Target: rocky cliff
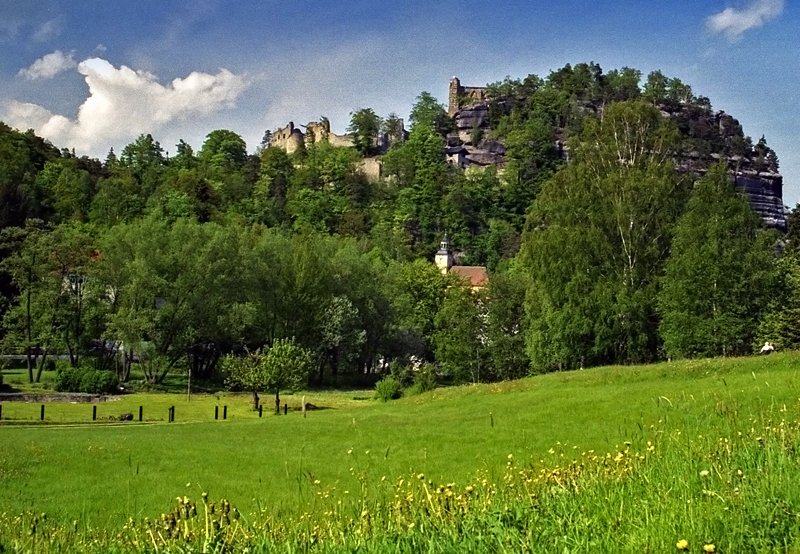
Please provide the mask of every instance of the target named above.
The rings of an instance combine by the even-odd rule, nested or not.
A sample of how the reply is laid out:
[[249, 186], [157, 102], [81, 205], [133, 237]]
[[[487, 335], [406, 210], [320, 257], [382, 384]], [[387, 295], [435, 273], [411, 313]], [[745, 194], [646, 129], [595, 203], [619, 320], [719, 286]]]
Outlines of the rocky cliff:
[[[746, 195], [753, 209], [763, 220], [767, 227], [785, 231], [787, 227], [787, 211], [782, 198], [783, 178], [778, 170], [777, 157], [763, 139], [755, 145], [746, 137], [738, 120], [722, 111], [713, 112], [706, 98], [694, 103], [669, 102], [660, 106], [662, 115], [675, 123], [683, 138], [683, 148], [676, 160], [678, 170], [700, 176], [712, 165], [723, 159], [727, 162], [732, 183], [742, 194]], [[468, 98], [459, 97], [460, 102], [454, 106], [451, 98], [451, 108], [455, 130], [447, 136], [447, 154], [450, 162], [463, 168], [492, 165], [502, 169], [505, 163], [505, 148], [501, 140], [485, 140], [491, 133], [489, 99], [482, 95]], [[602, 113], [602, 105], [584, 101], [578, 108], [587, 116], [596, 116]], [[566, 157], [567, 153], [561, 145], [566, 130], [560, 128], [555, 131], [556, 150]]]

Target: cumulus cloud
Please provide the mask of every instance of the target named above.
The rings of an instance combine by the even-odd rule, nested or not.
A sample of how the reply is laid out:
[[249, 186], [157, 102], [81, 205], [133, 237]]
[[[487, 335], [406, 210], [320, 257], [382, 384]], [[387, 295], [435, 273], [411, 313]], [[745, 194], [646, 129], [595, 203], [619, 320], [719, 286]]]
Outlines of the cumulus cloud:
[[72, 53], [67, 54], [59, 50], [57, 50], [36, 60], [32, 65], [27, 68], [21, 69], [18, 74], [29, 80], [48, 79], [77, 66], [77, 62], [74, 58]]
[[32, 128], [39, 134], [59, 145], [75, 148], [79, 151], [93, 155], [101, 155], [113, 144], [130, 140], [144, 132], [155, 132], [172, 121], [181, 120], [198, 115], [205, 115], [232, 105], [248, 86], [247, 78], [222, 68], [215, 74], [194, 72], [183, 78], [178, 78], [166, 85], [160, 84], [154, 75], [122, 66], [118, 68], [102, 58], [90, 58], [78, 64], [78, 72], [84, 76], [89, 89], [89, 95], [80, 107], [76, 118], [72, 119], [50, 112], [41, 106], [13, 101], [6, 105], [5, 121], [13, 126], [22, 129]]
[[727, 8], [721, 12], [711, 15], [705, 23], [712, 32], [725, 35], [730, 41], [736, 41], [748, 30], [759, 27], [781, 15], [785, 5], [785, 0], [753, 0], [749, 6], [743, 9]]

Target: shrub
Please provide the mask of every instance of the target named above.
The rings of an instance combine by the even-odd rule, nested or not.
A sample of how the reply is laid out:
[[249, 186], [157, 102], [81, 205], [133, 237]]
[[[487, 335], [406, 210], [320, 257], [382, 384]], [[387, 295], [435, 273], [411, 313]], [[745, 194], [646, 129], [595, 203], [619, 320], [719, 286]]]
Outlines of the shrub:
[[61, 392], [78, 392], [80, 387], [80, 368], [76, 368], [66, 365], [59, 364], [56, 374], [54, 385], [54, 390]]
[[402, 395], [402, 387], [400, 382], [390, 375], [385, 377], [376, 383], [375, 387], [376, 391], [376, 398], [377, 398], [385, 402], [391, 400], [400, 398]]
[[436, 381], [436, 376], [435, 367], [431, 364], [425, 363], [414, 373], [414, 387], [418, 389], [421, 392], [427, 392], [435, 389], [437, 384]]
[[116, 375], [110, 371], [98, 370], [94, 368], [83, 366], [78, 367], [62, 366], [57, 371], [54, 386], [55, 390], [61, 392], [78, 392], [94, 394], [112, 393], [116, 390], [118, 383]]
[[81, 376], [80, 384], [81, 392], [96, 394], [110, 393], [116, 390], [118, 383], [116, 375], [112, 371], [92, 369], [86, 368]]

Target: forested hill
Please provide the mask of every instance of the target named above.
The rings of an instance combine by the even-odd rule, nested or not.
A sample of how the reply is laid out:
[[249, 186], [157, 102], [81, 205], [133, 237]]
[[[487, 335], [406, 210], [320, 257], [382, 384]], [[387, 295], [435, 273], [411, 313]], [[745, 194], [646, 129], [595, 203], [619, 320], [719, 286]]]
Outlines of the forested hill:
[[[318, 382], [387, 365], [403, 368], [413, 359], [434, 363], [438, 377], [457, 381], [508, 378], [526, 373], [600, 363], [748, 352], [765, 336], [783, 346], [795, 341], [788, 309], [793, 306], [794, 246], [791, 227], [780, 259], [774, 254], [777, 237], [766, 228], [785, 228], [777, 157], [763, 138], [753, 143], [733, 117], [712, 110], [710, 101], [679, 80], [626, 68], [605, 73], [595, 64], [577, 64], [550, 73], [487, 85], [479, 98], [464, 97], [453, 115], [429, 93], [421, 92], [411, 112], [409, 134], [394, 113], [381, 118], [370, 108], [355, 109], [348, 130], [353, 147], [339, 147], [324, 139], [302, 142], [292, 153], [271, 144], [271, 133], [251, 149], [231, 130], [212, 130], [198, 152], [181, 140], [169, 156], [153, 135], [145, 134], [102, 161], [78, 155], [0, 123], [0, 226], [2, 230], [2, 337], [6, 346], [68, 351], [73, 364], [96, 360], [97, 344], [132, 344], [152, 355], [153, 381], [172, 369], [192, 366], [198, 375], [214, 375], [218, 356], [290, 337], [316, 354]], [[451, 286], [430, 262], [446, 231], [462, 265], [486, 265], [492, 274], [487, 290], [472, 294]], [[367, 157], [381, 165], [381, 178], [368, 178], [362, 168]]]
[[[450, 112], [454, 114], [455, 130], [447, 135], [449, 148], [464, 146], [467, 151], [467, 165], [504, 164], [508, 161], [511, 172], [529, 179], [531, 171], [525, 169], [543, 156], [534, 145], [543, 143], [546, 136], [554, 137], [557, 154], [567, 159], [571, 140], [577, 140], [587, 118], [602, 118], [605, 107], [613, 102], [641, 100], [653, 105], [674, 124], [679, 136], [672, 146], [676, 168], [695, 177], [703, 174], [712, 164], [722, 161], [727, 164], [736, 188], [747, 195], [753, 206], [768, 226], [786, 230], [786, 216], [782, 198], [782, 178], [778, 171], [778, 158], [763, 136], [755, 145], [734, 117], [721, 111], [713, 111], [709, 98], [695, 95], [690, 86], [675, 78], [667, 78], [659, 70], [649, 74], [641, 86], [642, 76], [638, 70], [625, 68], [604, 74], [599, 66], [592, 63], [565, 67], [553, 73], [545, 80], [533, 75], [521, 80], [507, 79], [484, 87], [464, 89], [456, 79], [451, 84], [451, 101]], [[466, 89], [473, 94], [454, 98], [453, 94]]]

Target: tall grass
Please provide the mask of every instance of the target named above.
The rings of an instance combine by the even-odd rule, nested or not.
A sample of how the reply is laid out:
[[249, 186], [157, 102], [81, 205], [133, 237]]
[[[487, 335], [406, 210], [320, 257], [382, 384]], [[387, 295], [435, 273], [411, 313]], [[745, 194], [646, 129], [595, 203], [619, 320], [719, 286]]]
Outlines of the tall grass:
[[485, 386], [445, 389], [384, 404], [376, 401], [357, 409], [346, 407], [309, 414], [227, 422], [123, 427], [0, 429], [0, 512], [0, 544], [10, 551], [242, 551], [399, 551], [668, 552], [686, 544], [689, 551], [746, 552], [797, 551], [800, 546], [800, 467], [796, 451], [800, 440], [800, 404], [795, 371], [800, 355], [787, 354], [765, 358], [696, 361], [643, 367], [603, 368]]
[[497, 551], [520, 552], [666, 552], [678, 550], [728, 552], [792, 552], [800, 548], [800, 467], [797, 454], [800, 443], [800, 421], [765, 417], [742, 422], [729, 418], [725, 432], [691, 436], [654, 425], [636, 444], [626, 442], [610, 452], [583, 451], [573, 445], [555, 445], [541, 459], [518, 462], [512, 454], [506, 455], [503, 471], [493, 476], [481, 470], [464, 483], [434, 481], [423, 473], [372, 480], [353, 451], [353, 474], [360, 487], [352, 490], [318, 480], [307, 483], [313, 493], [300, 512], [289, 516], [271, 510], [267, 504], [245, 516], [227, 500], [213, 500], [205, 494], [178, 497], [169, 511], [151, 519], [134, 519], [114, 528], [98, 529], [50, 522], [40, 515], [0, 516], [0, 542], [12, 551], [137, 552], [313, 551], [406, 552]]

